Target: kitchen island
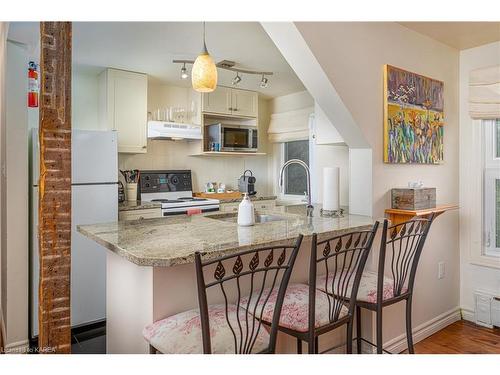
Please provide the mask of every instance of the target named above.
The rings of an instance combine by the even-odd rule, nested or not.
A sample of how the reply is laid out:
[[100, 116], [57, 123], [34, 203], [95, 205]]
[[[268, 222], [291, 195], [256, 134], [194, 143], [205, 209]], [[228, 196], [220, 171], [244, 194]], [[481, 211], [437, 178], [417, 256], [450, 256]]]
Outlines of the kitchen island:
[[[238, 227], [234, 213], [212, 213], [190, 216], [182, 215], [163, 218], [79, 226], [78, 231], [102, 245], [107, 250], [107, 353], [148, 353], [148, 345], [141, 335], [143, 327], [152, 322], [198, 306], [194, 260], [194, 253], [200, 250], [205, 260], [265, 245], [291, 244], [300, 233], [305, 236], [293, 272], [291, 282], [307, 282], [311, 233], [318, 233], [319, 239], [352, 231], [369, 229], [374, 222], [370, 217], [346, 214], [343, 218], [320, 217], [320, 206], [315, 206], [314, 217], [306, 218], [304, 206], [289, 206], [283, 211], [258, 211], [264, 221], [251, 227]], [[279, 336], [277, 352], [289, 352], [294, 350], [295, 341]]]

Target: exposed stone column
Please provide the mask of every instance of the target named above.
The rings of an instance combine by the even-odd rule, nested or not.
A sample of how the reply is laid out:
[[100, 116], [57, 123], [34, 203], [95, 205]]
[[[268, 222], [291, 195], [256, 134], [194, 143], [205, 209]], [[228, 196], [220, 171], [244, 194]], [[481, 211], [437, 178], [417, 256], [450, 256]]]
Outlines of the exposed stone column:
[[40, 270], [39, 295], [39, 347], [41, 352], [54, 353], [71, 353], [70, 293], [71, 249], [71, 72], [72, 26], [70, 22], [40, 22], [41, 48], [40, 68], [41, 76], [39, 132], [40, 154], [39, 210], [39, 248]]

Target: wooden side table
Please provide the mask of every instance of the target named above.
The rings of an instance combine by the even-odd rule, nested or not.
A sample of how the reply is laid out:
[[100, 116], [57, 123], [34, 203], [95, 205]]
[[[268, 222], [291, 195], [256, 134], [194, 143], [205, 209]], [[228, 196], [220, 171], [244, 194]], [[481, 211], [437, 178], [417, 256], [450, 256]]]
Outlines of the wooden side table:
[[440, 215], [446, 211], [451, 210], [457, 209], [460, 207], [457, 205], [447, 205], [438, 205], [433, 208], [418, 210], [387, 209], [385, 211], [386, 216], [390, 220], [392, 225], [398, 224], [409, 220], [414, 217], [427, 217], [434, 212], [436, 217]]

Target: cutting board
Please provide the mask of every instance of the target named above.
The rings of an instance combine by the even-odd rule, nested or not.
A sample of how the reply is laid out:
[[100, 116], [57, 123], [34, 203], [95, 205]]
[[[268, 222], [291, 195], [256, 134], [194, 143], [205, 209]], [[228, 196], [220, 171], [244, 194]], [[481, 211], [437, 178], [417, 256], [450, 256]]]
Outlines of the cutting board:
[[227, 199], [238, 199], [242, 197], [242, 194], [238, 191], [234, 191], [236, 192], [226, 193], [214, 193], [196, 192], [193, 194], [195, 197], [206, 198], [218, 199], [222, 200]]

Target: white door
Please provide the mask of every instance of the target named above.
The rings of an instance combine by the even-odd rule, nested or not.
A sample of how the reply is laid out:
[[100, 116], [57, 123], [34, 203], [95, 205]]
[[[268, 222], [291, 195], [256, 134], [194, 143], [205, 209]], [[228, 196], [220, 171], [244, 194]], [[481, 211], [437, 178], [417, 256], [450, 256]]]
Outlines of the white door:
[[218, 86], [214, 92], [208, 93], [204, 93], [202, 97], [202, 108], [203, 112], [206, 112], [220, 114], [231, 114], [231, 89], [226, 87]]
[[38, 293], [39, 271], [38, 240], [38, 187], [32, 187], [30, 192], [31, 194], [32, 205], [30, 218], [31, 234], [30, 259], [30, 300], [31, 304], [30, 308], [31, 326], [31, 337], [34, 337], [38, 335]]
[[118, 151], [128, 153], [145, 153], [147, 145], [147, 76], [144, 74], [114, 70], [108, 70], [108, 79], [109, 101], [107, 110], [111, 111], [113, 120], [113, 129], [118, 131]]
[[117, 202], [117, 185], [104, 185], [80, 185], [72, 187], [72, 215], [71, 280], [71, 314], [72, 326], [75, 326], [104, 319], [106, 315], [106, 252], [105, 248], [80, 233], [76, 230], [77, 225], [91, 224], [118, 221]]
[[258, 109], [258, 95], [256, 92], [244, 90], [232, 89], [232, 100], [231, 98], [232, 111], [234, 115], [240, 116], [257, 117]]

